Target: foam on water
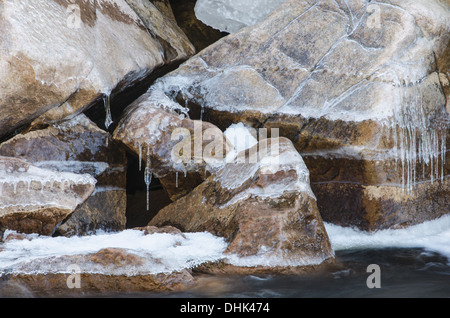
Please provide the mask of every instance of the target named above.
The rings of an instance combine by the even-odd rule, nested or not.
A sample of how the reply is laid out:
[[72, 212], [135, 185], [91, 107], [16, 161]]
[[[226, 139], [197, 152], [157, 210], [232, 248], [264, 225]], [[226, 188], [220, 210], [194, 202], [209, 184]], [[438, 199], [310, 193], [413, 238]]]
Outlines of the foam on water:
[[403, 229], [398, 229], [382, 230], [374, 232], [366, 232], [351, 228], [346, 228], [331, 224], [326, 223], [325, 226], [331, 241], [332, 246], [335, 251], [356, 249], [393, 248], [421, 248], [439, 253], [450, 259], [450, 214], [436, 220], [430, 221]]

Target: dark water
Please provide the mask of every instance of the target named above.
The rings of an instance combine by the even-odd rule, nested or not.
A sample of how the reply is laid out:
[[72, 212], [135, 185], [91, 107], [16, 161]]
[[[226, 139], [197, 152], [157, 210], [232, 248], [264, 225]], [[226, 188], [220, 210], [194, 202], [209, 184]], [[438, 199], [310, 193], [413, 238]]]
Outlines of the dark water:
[[[256, 298], [397, 298], [445, 298], [450, 297], [450, 264], [447, 258], [436, 253], [418, 249], [409, 249], [389, 248], [389, 249], [341, 251], [336, 253], [337, 265], [315, 275], [306, 276], [269, 276], [265, 277], [251, 276], [228, 277], [223, 279], [213, 279], [208, 283], [196, 290], [186, 292], [160, 295], [148, 294], [132, 295], [140, 297], [159, 297], [208, 298], [212, 297], [239, 298], [243, 297]], [[366, 271], [369, 264], [376, 264], [380, 266], [380, 288], [367, 288], [367, 280], [372, 273]]]

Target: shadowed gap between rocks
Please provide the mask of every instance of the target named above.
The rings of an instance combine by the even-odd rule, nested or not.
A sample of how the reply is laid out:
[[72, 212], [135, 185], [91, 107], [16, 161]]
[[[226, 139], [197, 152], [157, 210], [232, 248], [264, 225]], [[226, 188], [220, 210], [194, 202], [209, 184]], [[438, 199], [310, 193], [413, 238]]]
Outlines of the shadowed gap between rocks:
[[194, 10], [197, 0], [170, 0], [170, 4], [172, 8], [173, 13], [178, 25], [186, 35], [194, 46], [197, 52], [198, 52], [219, 40], [223, 37], [228, 35], [228, 33], [217, 30], [205, 24], [201, 21], [197, 19]]
[[150, 187], [149, 200], [149, 210], [147, 210], [147, 189], [144, 180], [144, 169], [139, 170], [139, 160], [130, 154], [127, 154], [128, 159], [127, 182], [127, 209], [126, 214], [127, 222], [126, 227], [127, 229], [147, 226], [149, 222], [153, 219], [160, 210], [172, 203], [166, 191], [157, 178], [153, 177]]

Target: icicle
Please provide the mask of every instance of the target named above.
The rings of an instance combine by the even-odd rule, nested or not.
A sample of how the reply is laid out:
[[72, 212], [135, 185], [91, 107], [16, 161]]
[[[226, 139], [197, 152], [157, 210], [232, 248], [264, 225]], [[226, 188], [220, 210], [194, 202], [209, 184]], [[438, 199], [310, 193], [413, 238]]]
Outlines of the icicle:
[[[398, 151], [396, 158], [400, 160], [400, 166], [402, 178], [402, 189], [411, 193], [420, 179], [424, 180], [428, 179], [432, 183], [438, 180], [443, 180], [446, 151], [446, 124], [433, 121], [441, 115], [437, 112], [431, 112], [427, 111], [427, 107], [424, 103], [422, 88], [423, 83], [420, 81], [411, 82], [401, 81], [394, 72], [393, 75], [395, 89], [399, 92], [394, 114], [393, 121], [390, 121], [394, 145], [394, 149]], [[423, 169], [421, 174], [418, 169]]]
[[446, 132], [444, 128], [441, 133], [441, 183], [444, 179], [444, 168], [446, 157]]
[[150, 185], [152, 181], [152, 173], [150, 169], [151, 168], [147, 166], [145, 169], [144, 176], [145, 183], [147, 187], [147, 211], [151, 210], [150, 209], [149, 204], [149, 199]]
[[139, 171], [142, 171], [142, 146], [139, 142], [138, 144], [139, 150]]
[[147, 211], [151, 210], [150, 209], [149, 204], [149, 199], [150, 185], [152, 181], [152, 172], [150, 168], [150, 152], [149, 145], [147, 145], [147, 152], [146, 157], [147, 155], [146, 162], [146, 167], [144, 173], [144, 180], [147, 187]]
[[111, 93], [105, 93], [103, 98], [106, 115], [105, 120], [105, 127], [108, 129], [111, 125], [113, 122], [111, 113], [110, 96]]

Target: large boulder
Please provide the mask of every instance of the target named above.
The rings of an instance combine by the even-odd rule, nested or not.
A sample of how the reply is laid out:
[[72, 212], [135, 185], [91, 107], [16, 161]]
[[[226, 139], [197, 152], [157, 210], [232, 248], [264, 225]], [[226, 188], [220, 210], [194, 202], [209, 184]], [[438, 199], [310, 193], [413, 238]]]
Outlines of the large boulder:
[[157, 69], [172, 63], [178, 63], [194, 53], [193, 47], [175, 23], [161, 13], [149, 2], [139, 0], [131, 1], [119, 0], [113, 1], [55, 0], [40, 2], [29, 0], [19, 2], [8, 0], [1, 0], [0, 5], [0, 26], [2, 33], [0, 40], [0, 135], [1, 137], [36, 119], [34, 125], [39, 125], [56, 122], [82, 112], [96, 103], [105, 103], [105, 123], [108, 127], [111, 123], [109, 104], [111, 95], [119, 93], [141, 81]]
[[297, 266], [316, 265], [328, 260], [333, 259], [334, 255], [318, 209], [315, 197], [310, 188], [308, 171], [301, 157], [287, 138], [276, 139], [264, 139], [253, 147], [239, 154], [234, 161], [230, 162], [187, 195], [161, 210], [148, 225], [155, 226], [173, 226], [187, 232], [199, 232], [206, 231], [225, 238], [228, 244], [227, 253], [231, 264], [245, 267], [266, 266]]
[[355, 226], [367, 230], [404, 226], [431, 219], [448, 213], [449, 199], [448, 114], [446, 110], [449, 68], [448, 56], [450, 33], [450, 6], [448, 1], [410, 1], [388, 0], [373, 3], [362, 0], [350, 1], [302, 1], [287, 1], [266, 19], [252, 27], [245, 28], [218, 41], [155, 83], [153, 89], [162, 89], [171, 99], [189, 107], [192, 114], [203, 114], [203, 118], [224, 130], [234, 123], [243, 122], [256, 128], [279, 128], [281, 136], [289, 138], [301, 154], [311, 173], [311, 186], [317, 197], [320, 210], [325, 220], [347, 226]]
[[57, 230], [57, 234], [72, 235], [80, 235], [100, 229], [118, 231], [126, 228], [126, 187], [127, 161], [125, 151], [113, 143], [110, 134], [100, 129], [84, 115], [82, 114], [69, 121], [40, 130], [17, 135], [6, 142], [0, 144], [0, 155], [19, 158], [31, 163], [39, 167], [58, 172], [85, 173], [90, 175], [97, 180], [94, 193], [70, 215]]
[[0, 229], [7, 229], [25, 233], [37, 233], [43, 235], [52, 235], [60, 223], [66, 218], [81, 204], [87, 200], [94, 191], [96, 180], [88, 174], [77, 174], [66, 172], [58, 172], [40, 168], [20, 159], [0, 156]]

